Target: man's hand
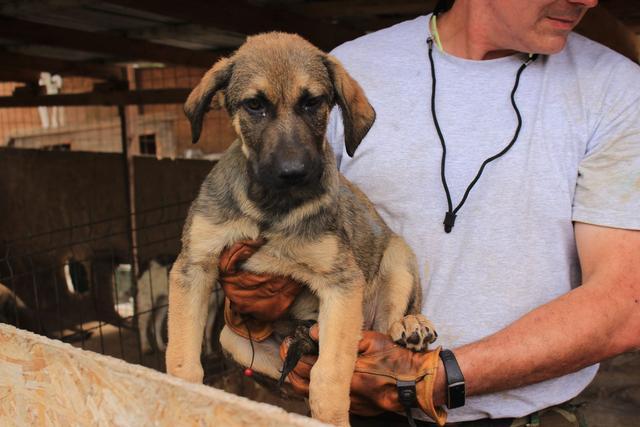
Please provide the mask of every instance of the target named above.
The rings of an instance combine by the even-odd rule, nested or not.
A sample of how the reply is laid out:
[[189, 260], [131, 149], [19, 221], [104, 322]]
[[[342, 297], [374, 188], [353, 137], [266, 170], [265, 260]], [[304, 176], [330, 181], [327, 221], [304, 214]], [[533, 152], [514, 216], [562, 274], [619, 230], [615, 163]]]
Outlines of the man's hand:
[[[435, 408], [433, 401], [433, 391], [438, 365], [440, 348], [424, 353], [417, 353], [395, 344], [386, 334], [372, 331], [365, 331], [358, 347], [358, 356], [351, 384], [351, 399], [350, 412], [364, 416], [373, 416], [386, 411], [403, 412], [404, 408], [398, 400], [397, 380], [415, 381], [418, 405], [424, 412], [441, 425], [446, 421], [446, 412], [441, 408]], [[304, 356], [288, 377], [295, 391], [308, 396], [310, 374], [317, 356]], [[282, 359], [286, 356], [290, 341], [287, 337], [280, 347], [280, 355]], [[310, 334], [313, 339], [318, 340], [318, 329], [316, 324], [311, 330]]]
[[250, 258], [266, 242], [262, 239], [258, 240], [244, 240], [236, 243], [222, 252], [219, 263], [219, 281], [230, 304], [231, 311], [260, 321], [271, 322], [282, 317], [302, 289], [302, 285], [289, 277], [258, 274], [251, 273], [240, 269], [241, 264]]

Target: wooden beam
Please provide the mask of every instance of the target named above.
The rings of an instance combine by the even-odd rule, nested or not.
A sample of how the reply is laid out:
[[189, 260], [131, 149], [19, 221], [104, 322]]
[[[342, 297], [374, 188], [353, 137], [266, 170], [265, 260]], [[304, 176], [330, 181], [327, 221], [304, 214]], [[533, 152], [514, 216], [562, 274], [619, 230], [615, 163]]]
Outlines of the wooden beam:
[[288, 413], [283, 409], [237, 396], [212, 387], [187, 382], [139, 365], [129, 364], [121, 360], [76, 348], [70, 345], [0, 323], [0, 425], [61, 425], [110, 425], [155, 426], [198, 425], [240, 427], [244, 426], [321, 427], [328, 425], [300, 415]]
[[640, 42], [636, 34], [618, 19], [605, 7], [598, 6], [588, 12], [576, 28], [577, 32], [618, 52], [637, 63], [640, 63]]
[[196, 51], [164, 45], [136, 39], [131, 39], [103, 33], [81, 31], [24, 21], [12, 18], [0, 17], [0, 37], [28, 43], [60, 47], [88, 52], [95, 52], [132, 60], [144, 60], [198, 67], [210, 67], [220, 55], [220, 53], [201, 51]]
[[328, 50], [344, 42], [362, 35], [360, 31], [329, 23], [318, 19], [296, 14], [282, 8], [250, 5], [246, 0], [236, 0], [232, 2], [227, 0], [137, 0], [133, 2], [129, 0], [105, 0], [111, 3], [116, 4], [130, 8], [169, 16], [189, 22], [248, 35], [263, 32], [276, 30], [297, 33], [304, 37], [322, 49]]
[[0, 108], [23, 107], [50, 106], [78, 106], [99, 105], [104, 106], [158, 104], [182, 104], [186, 99], [191, 90], [186, 88], [177, 88], [173, 89], [157, 89], [128, 91], [98, 92], [52, 95], [27, 95], [0, 97]]
[[292, 4], [291, 9], [297, 13], [322, 18], [359, 17], [367, 17], [383, 15], [405, 15], [416, 16], [431, 12], [435, 6], [437, 0], [426, 0], [424, 1], [406, 1], [388, 2], [388, 1], [376, 3], [369, 1], [348, 2], [342, 1], [328, 1]]
[[407, 20], [408, 17], [396, 16], [394, 17], [362, 17], [358, 18], [354, 17], [347, 17], [337, 18], [342, 22], [351, 26], [365, 33], [376, 31], [396, 24]]
[[34, 70], [22, 69], [7, 67], [0, 65], [0, 81], [8, 81], [28, 83], [37, 83], [39, 79], [39, 72]]
[[44, 14], [52, 12], [58, 12], [66, 9], [77, 8], [81, 7], [86, 4], [90, 4], [92, 0], [10, 0], [8, 1], [3, 1], [0, 5], [0, 14], [8, 16], [18, 16], [32, 13], [36, 10], [40, 13]]
[[0, 51], [0, 61], [6, 66], [11, 67], [41, 71], [45, 71], [66, 76], [81, 76], [90, 77], [108, 80], [123, 80], [122, 68], [116, 66], [96, 64], [87, 62], [77, 62], [28, 55], [4, 51]]

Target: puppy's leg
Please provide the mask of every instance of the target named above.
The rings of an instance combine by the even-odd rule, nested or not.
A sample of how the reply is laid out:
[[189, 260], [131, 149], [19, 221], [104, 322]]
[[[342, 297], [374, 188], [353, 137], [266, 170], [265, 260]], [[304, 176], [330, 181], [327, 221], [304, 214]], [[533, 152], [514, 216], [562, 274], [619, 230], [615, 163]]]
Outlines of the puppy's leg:
[[394, 235], [390, 239], [382, 257], [376, 280], [379, 289], [376, 301], [375, 321], [372, 329], [386, 334], [393, 323], [403, 319], [404, 315], [420, 313], [421, 307], [421, 290], [417, 262], [415, 256], [403, 239]]
[[189, 263], [185, 261], [185, 257], [182, 253], [171, 270], [170, 278], [168, 322], [168, 342], [166, 356], [166, 364], [168, 373], [191, 382], [201, 383], [203, 379], [203, 370], [200, 359], [204, 329], [207, 317], [208, 303], [212, 285], [216, 279], [217, 271], [213, 264], [207, 265]]
[[377, 304], [376, 321], [373, 329], [383, 332], [387, 332], [393, 340], [415, 351], [424, 351], [438, 336], [433, 325], [421, 312], [421, 290], [417, 262], [413, 253], [403, 239], [398, 236], [392, 236], [384, 253], [379, 271], [381, 283], [380, 297]]
[[320, 300], [319, 317], [319, 358], [311, 371], [309, 396], [312, 415], [321, 421], [342, 426], [349, 424], [348, 413], [350, 402], [349, 391], [357, 354], [357, 346], [360, 339], [363, 322], [362, 304], [363, 300], [364, 278], [354, 261], [350, 260], [347, 274], [342, 273], [342, 277], [332, 277], [323, 286], [313, 286]]
[[256, 238], [259, 232], [254, 223], [243, 219], [219, 223], [215, 223], [202, 214], [190, 212], [183, 234], [183, 249], [172, 269], [170, 275], [168, 326], [169, 338], [166, 356], [167, 371], [171, 374], [193, 382], [202, 382], [203, 372], [200, 360], [201, 349], [209, 299], [213, 285], [218, 277], [218, 267], [219, 255], [225, 247], [243, 238]]

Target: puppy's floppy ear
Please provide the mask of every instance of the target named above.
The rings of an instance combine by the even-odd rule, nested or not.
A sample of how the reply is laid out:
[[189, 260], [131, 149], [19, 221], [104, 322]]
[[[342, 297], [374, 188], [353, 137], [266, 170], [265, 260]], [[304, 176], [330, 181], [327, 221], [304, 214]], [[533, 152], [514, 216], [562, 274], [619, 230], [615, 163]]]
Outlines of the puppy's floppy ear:
[[326, 55], [325, 60], [326, 65], [333, 83], [334, 90], [336, 97], [336, 101], [341, 109], [345, 133], [345, 142], [347, 153], [352, 158], [356, 149], [375, 121], [376, 114], [374, 109], [369, 103], [361, 87], [346, 71], [342, 65], [336, 58], [331, 55]]
[[209, 109], [212, 100], [217, 92], [225, 88], [228, 84], [232, 73], [233, 65], [232, 61], [228, 58], [222, 58], [209, 70], [205, 74], [198, 84], [189, 95], [184, 107], [184, 111], [191, 123], [192, 137], [192, 143], [197, 143], [200, 137], [204, 115]]

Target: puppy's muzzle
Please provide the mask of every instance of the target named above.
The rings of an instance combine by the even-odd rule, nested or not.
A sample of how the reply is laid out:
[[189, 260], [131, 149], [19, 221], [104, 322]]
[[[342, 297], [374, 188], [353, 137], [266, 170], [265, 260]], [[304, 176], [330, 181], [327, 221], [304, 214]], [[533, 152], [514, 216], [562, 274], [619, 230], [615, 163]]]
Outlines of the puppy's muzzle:
[[274, 154], [271, 159], [270, 164], [267, 168], [268, 174], [268, 179], [275, 187], [283, 189], [311, 185], [320, 178], [320, 166], [318, 160], [314, 158], [308, 150], [303, 148], [289, 149], [283, 147]]
[[276, 168], [275, 172], [280, 185], [283, 186], [295, 186], [304, 183], [308, 177], [309, 173], [309, 168], [307, 163], [306, 165], [304, 159], [298, 158], [288, 159], [280, 161]]

